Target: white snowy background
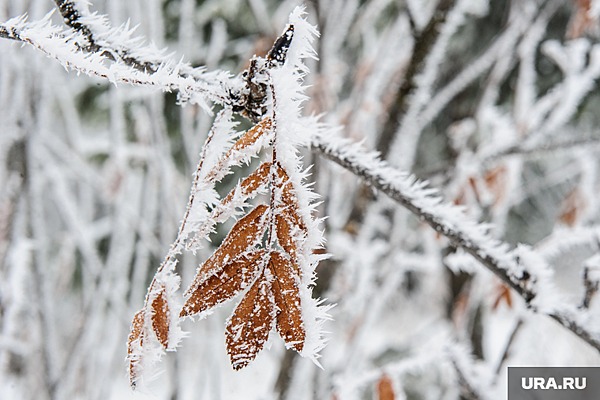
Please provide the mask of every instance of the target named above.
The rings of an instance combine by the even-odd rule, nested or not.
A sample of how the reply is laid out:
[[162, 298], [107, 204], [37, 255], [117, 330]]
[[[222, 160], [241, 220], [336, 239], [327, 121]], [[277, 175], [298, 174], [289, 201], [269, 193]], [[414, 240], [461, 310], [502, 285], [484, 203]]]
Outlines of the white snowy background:
[[[317, 217], [327, 217], [323, 225], [329, 259], [319, 264], [314, 294], [335, 305], [325, 326], [328, 342], [319, 359], [322, 368], [286, 349], [274, 331], [266, 348], [248, 368], [233, 372], [225, 350], [224, 327], [234, 303], [218, 309], [206, 319], [181, 323], [188, 335], [178, 350], [164, 354], [158, 374], [143, 392], [131, 392], [127, 378], [126, 345], [131, 318], [142, 305], [149, 282], [177, 234], [204, 141], [230, 84], [254, 54], [264, 55], [284, 28], [298, 1], [242, 0], [120, 0], [74, 1], [77, 6], [97, 13], [82, 20], [116, 59], [129, 56], [148, 62], [146, 72], [107, 58], [106, 52], [84, 57], [74, 43], [81, 39], [64, 24], [52, 0], [0, 0], [0, 399], [478, 399], [505, 399], [507, 366], [583, 366], [600, 364], [600, 300], [592, 295], [600, 280], [600, 210], [598, 206], [600, 132], [598, 1], [510, 0], [314, 0], [305, 2], [308, 21], [316, 25], [321, 35], [313, 44], [319, 59], [307, 61], [305, 115], [321, 115], [322, 121], [336, 128], [314, 138], [313, 150], [303, 149], [303, 160], [321, 200]], [[213, 249], [210, 245], [182, 255], [177, 267], [185, 288]], [[213, 248], [226, 235], [229, 224], [212, 236]], [[233, 186], [241, 176], [228, 175], [222, 188]], [[25, 44], [6, 37], [17, 31]], [[508, 290], [506, 278], [522, 287]], [[239, 117], [240, 130], [252, 125]], [[388, 163], [379, 162], [375, 149]]]

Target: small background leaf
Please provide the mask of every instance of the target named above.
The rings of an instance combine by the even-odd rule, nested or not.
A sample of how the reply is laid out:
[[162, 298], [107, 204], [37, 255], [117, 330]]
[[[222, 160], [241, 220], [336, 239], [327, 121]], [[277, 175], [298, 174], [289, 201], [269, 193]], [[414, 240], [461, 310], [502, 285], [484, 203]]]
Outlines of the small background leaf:
[[377, 396], [378, 400], [395, 400], [395, 394], [392, 381], [390, 377], [384, 374], [382, 375], [377, 384]]

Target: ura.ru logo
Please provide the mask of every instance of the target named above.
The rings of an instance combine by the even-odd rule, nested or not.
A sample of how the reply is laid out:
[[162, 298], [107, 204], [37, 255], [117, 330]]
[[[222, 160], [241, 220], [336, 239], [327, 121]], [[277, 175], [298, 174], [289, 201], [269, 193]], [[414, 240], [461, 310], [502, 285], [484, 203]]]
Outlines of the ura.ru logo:
[[556, 389], [560, 390], [562, 389], [581, 390], [586, 388], [586, 377], [565, 377], [557, 379], [553, 377], [546, 378], [542, 377], [523, 377], [521, 380], [521, 387], [526, 390], [537, 389]]

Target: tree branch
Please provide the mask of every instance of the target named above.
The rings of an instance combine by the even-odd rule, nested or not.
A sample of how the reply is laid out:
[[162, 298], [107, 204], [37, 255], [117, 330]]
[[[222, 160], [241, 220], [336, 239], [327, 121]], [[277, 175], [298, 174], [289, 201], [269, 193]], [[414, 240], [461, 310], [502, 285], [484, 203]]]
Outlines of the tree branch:
[[94, 33], [92, 28], [87, 24], [82, 22], [83, 17], [91, 18], [78, 8], [72, 0], [54, 0], [64, 20], [65, 24], [74, 30], [82, 34], [87, 40], [88, 44], [83, 48], [87, 51], [93, 53], [101, 53], [108, 58], [114, 61], [120, 60], [120, 61], [139, 70], [153, 72], [157, 72], [157, 66], [162, 63], [158, 60], [144, 60], [138, 57], [132, 56], [133, 51], [122, 44], [111, 43], [104, 39], [98, 38], [98, 33]]
[[578, 314], [570, 309], [544, 311], [536, 310], [531, 303], [539, 292], [536, 284], [539, 280], [516, 255], [508, 250], [508, 245], [489, 236], [485, 227], [469, 219], [461, 208], [444, 202], [435, 189], [427, 188], [426, 184], [389, 166], [386, 162], [381, 160], [376, 152], [366, 152], [361, 146], [342, 139], [329, 136], [317, 136], [313, 141], [312, 146], [315, 151], [345, 168], [407, 209], [438, 232], [448, 238], [452, 244], [463, 249], [519, 294], [534, 311], [541, 312], [558, 322], [600, 352], [600, 337], [590, 331], [578, 321]]
[[[195, 71], [193, 76], [181, 72], [192, 68], [185, 64], [163, 61], [155, 65], [155, 69], [149, 72], [139, 68], [139, 64], [132, 64], [120, 59], [115, 60], [115, 56], [107, 57], [111, 52], [107, 50], [99, 52], [88, 52], [72, 35], [66, 34], [63, 29], [52, 25], [49, 14], [40, 21], [26, 22], [24, 17], [14, 18], [0, 25], [0, 37], [30, 44], [50, 57], [56, 59], [67, 69], [88, 75], [105, 79], [114, 84], [121, 83], [139, 86], [156, 87], [167, 92], [178, 91], [182, 101], [190, 100], [208, 108], [206, 101], [212, 101], [222, 104], [230, 104], [235, 101], [232, 96], [232, 91], [239, 86], [231, 77], [229, 73], [222, 71], [207, 73], [200, 69]], [[107, 63], [107, 59], [112, 62]]]

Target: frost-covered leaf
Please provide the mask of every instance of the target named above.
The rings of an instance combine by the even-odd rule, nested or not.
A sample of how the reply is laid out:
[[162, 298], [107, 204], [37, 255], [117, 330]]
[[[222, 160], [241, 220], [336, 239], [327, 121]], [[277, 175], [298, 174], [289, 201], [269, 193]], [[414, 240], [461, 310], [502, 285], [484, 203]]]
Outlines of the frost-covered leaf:
[[261, 137], [271, 130], [272, 125], [272, 121], [270, 117], [266, 117], [263, 119], [253, 127], [247, 131], [244, 135], [239, 138], [228, 153], [231, 156], [235, 151], [240, 152], [256, 143]]
[[573, 0], [573, 9], [566, 36], [569, 39], [575, 39], [584, 35], [587, 31], [592, 29], [597, 22], [597, 18], [592, 14], [592, 0]]
[[233, 190], [222, 200], [220, 207], [226, 207], [232, 200], [235, 196], [238, 190], [243, 198], [251, 197], [262, 187], [267, 186], [270, 169], [272, 164], [269, 162], [263, 162], [253, 173], [249, 175]]
[[511, 290], [507, 285], [500, 283], [497, 287], [495, 291], [495, 298], [492, 305], [492, 309], [495, 310], [499, 309], [500, 304], [505, 303], [508, 308], [511, 309], [513, 305]]
[[129, 366], [129, 375], [130, 385], [134, 387], [139, 375], [138, 367], [141, 355], [141, 350], [143, 343], [143, 338], [145, 313], [145, 309], [141, 309], [135, 314], [131, 324], [127, 346]]
[[152, 309], [152, 327], [158, 340], [164, 348], [168, 348], [169, 346], [170, 311], [166, 296], [166, 292], [164, 288], [161, 288], [156, 296], [153, 300], [151, 305]]
[[266, 226], [265, 215], [268, 208], [266, 205], [259, 205], [235, 224], [220, 246], [210, 258], [199, 268], [193, 283], [184, 294], [189, 297], [195, 289], [205, 280], [212, 275], [224, 268], [228, 261], [235, 259], [241, 254], [253, 250], [254, 245], [261, 240]]
[[274, 277], [272, 285], [277, 312], [277, 330], [288, 346], [301, 353], [303, 348], [306, 335], [305, 329], [303, 324], [301, 302], [298, 285], [299, 279], [296, 274], [296, 270], [290, 261], [279, 252], [272, 252], [270, 261], [269, 268]]
[[207, 180], [212, 182], [221, 180], [228, 172], [228, 167], [242, 163], [247, 162], [260, 151], [267, 142], [265, 139], [271, 131], [272, 125], [272, 118], [266, 117], [242, 135], [216, 164], [207, 175]]
[[256, 277], [264, 260], [265, 251], [261, 249], [244, 254], [231, 261], [220, 271], [215, 274], [210, 276], [198, 285], [193, 291], [185, 303], [180, 314], [181, 317], [188, 316], [201, 313], [213, 307], [230, 299], [246, 288]]
[[279, 180], [274, 184], [279, 190], [280, 203], [281, 213], [286, 215], [287, 218], [295, 225], [305, 232], [307, 228], [300, 213], [299, 214], [300, 206], [295, 191], [294, 185], [285, 169], [281, 165], [277, 165], [277, 173]]
[[558, 218], [561, 222], [567, 226], [572, 227], [578, 223], [588, 204], [588, 202], [581, 190], [577, 187], [566, 195], [561, 205]]
[[491, 203], [496, 206], [506, 195], [507, 184], [508, 178], [508, 171], [506, 166], [502, 165], [496, 167], [489, 170], [485, 173], [483, 178], [487, 189], [491, 195]]
[[255, 282], [236, 308], [233, 314], [229, 320], [226, 327], [226, 338], [227, 350], [233, 369], [238, 370], [248, 365], [262, 349], [267, 341], [272, 328], [274, 309], [275, 309], [273, 297], [269, 283], [264, 276]]
[[277, 237], [279, 245], [289, 254], [293, 262], [293, 266], [297, 275], [301, 277], [301, 272], [298, 266], [298, 251], [295, 238], [297, 231], [287, 217], [283, 215], [276, 215]]

